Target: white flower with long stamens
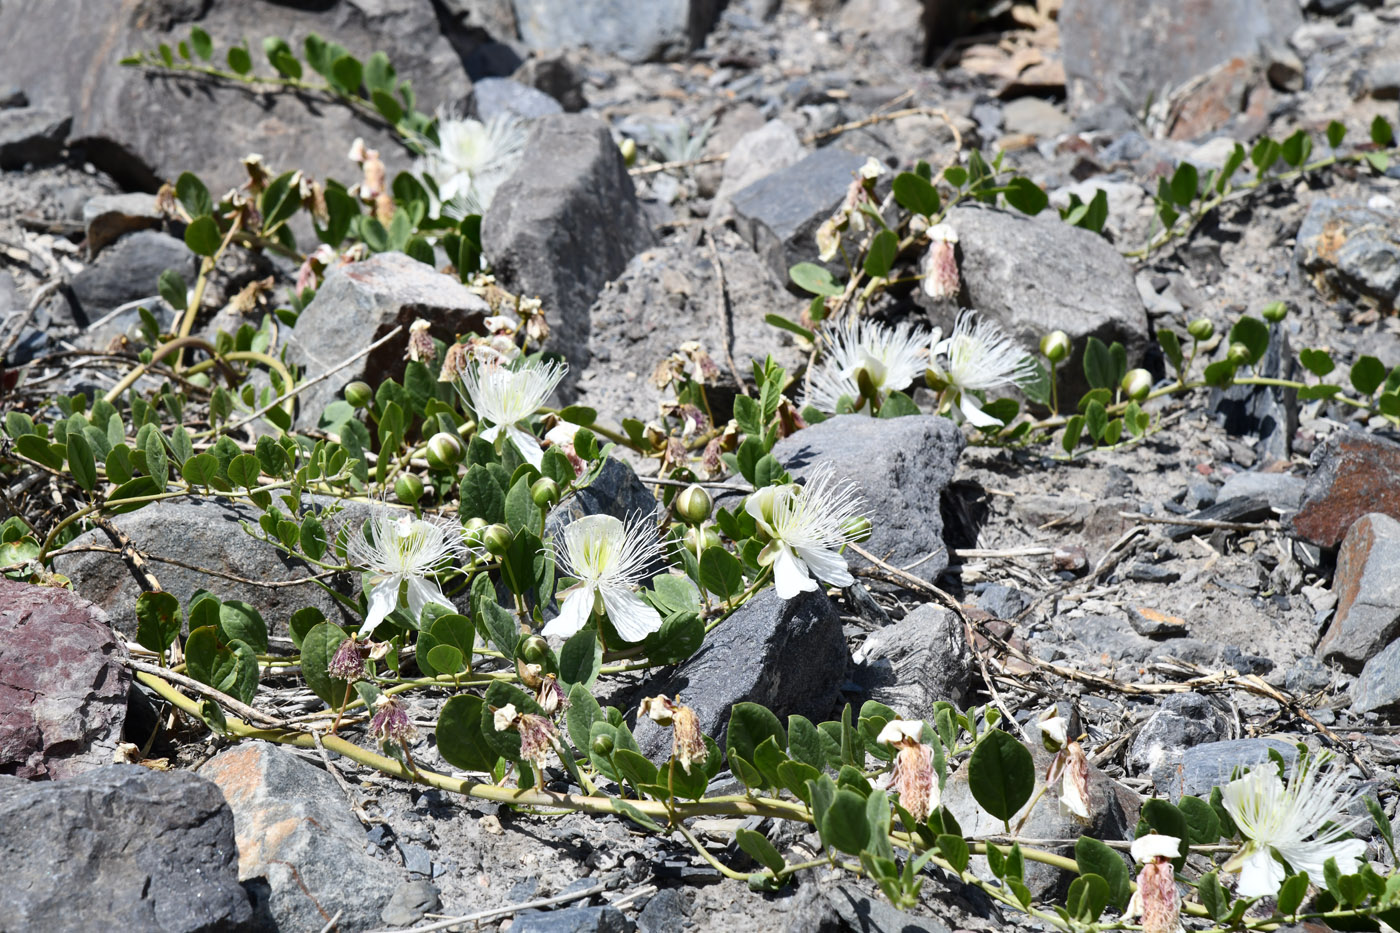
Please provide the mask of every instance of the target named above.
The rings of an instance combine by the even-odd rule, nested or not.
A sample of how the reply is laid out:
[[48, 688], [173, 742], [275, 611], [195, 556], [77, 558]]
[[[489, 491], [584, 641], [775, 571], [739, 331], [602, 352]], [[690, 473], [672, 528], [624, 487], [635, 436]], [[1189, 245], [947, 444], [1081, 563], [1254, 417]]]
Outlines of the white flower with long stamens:
[[973, 391], [985, 391], [1013, 384], [1023, 384], [1036, 377], [1035, 363], [996, 323], [965, 310], [959, 317], [950, 338], [940, 340], [941, 331], [935, 330], [932, 342], [930, 369], [937, 380], [947, 386], [946, 391], [953, 393], [964, 418], [975, 426], [982, 427], [1002, 424], [998, 420], [984, 413]]
[[402, 514], [396, 517], [389, 510], [380, 510], [366, 521], [361, 533], [350, 533], [347, 545], [347, 555], [351, 564], [366, 569], [371, 575], [372, 588], [369, 594], [368, 611], [358, 637], [368, 636], [399, 604], [400, 587], [406, 583], [408, 608], [415, 620], [430, 602], [451, 609], [455, 608], [431, 577], [462, 551], [459, 530], [444, 523]]
[[499, 187], [513, 172], [524, 149], [528, 134], [525, 124], [512, 114], [497, 115], [485, 123], [449, 112], [439, 114], [438, 145], [424, 139], [425, 156], [416, 166], [417, 173], [431, 176], [437, 187], [441, 214], [459, 219], [473, 213], [482, 214], [490, 205]]
[[759, 563], [773, 566], [775, 587], [780, 599], [790, 599], [805, 591], [815, 591], [818, 587], [817, 579], [835, 586], [849, 586], [853, 580], [840, 549], [857, 537], [851, 521], [858, 516], [862, 501], [854, 486], [838, 481], [829, 463], [812, 471], [805, 485], [791, 484], [761, 488], [748, 497], [744, 508], [771, 541], [760, 554]]
[[619, 635], [629, 642], [638, 642], [661, 627], [661, 615], [633, 591], [660, 560], [655, 529], [643, 518], [635, 517], [627, 523], [609, 515], [590, 515], [574, 521], [565, 527], [555, 546], [557, 562], [562, 573], [577, 578], [580, 583], [565, 596], [558, 616], [545, 626], [543, 635], [567, 637], [581, 630], [600, 604]]
[[1276, 894], [1287, 873], [1278, 858], [1282, 858], [1296, 871], [1306, 871], [1312, 880], [1321, 880], [1327, 859], [1334, 858], [1342, 875], [1355, 873], [1366, 846], [1363, 840], [1343, 837], [1363, 819], [1347, 812], [1356, 795], [1344, 793], [1341, 786], [1347, 776], [1337, 767], [1325, 768], [1331, 755], [1322, 754], [1299, 757], [1285, 786], [1272, 763], [1259, 766], [1222, 788], [1222, 803], [1246, 840], [1245, 846], [1225, 864], [1226, 870], [1240, 872], [1237, 894], [1250, 897]]
[[514, 442], [521, 455], [537, 469], [542, 465], [543, 449], [535, 435], [521, 426], [550, 396], [567, 371], [567, 364], [530, 362], [513, 369], [498, 364], [477, 362], [461, 373], [459, 387], [480, 421], [490, 424], [479, 432], [482, 439], [494, 444], [502, 434]]
[[847, 397], [860, 408], [865, 406], [860, 383], [862, 373], [882, 404], [892, 391], [905, 389], [928, 365], [926, 335], [908, 324], [889, 327], [868, 321], [854, 321], [843, 325], [828, 325], [821, 331], [829, 346], [822, 360], [813, 371], [808, 392], [803, 396], [802, 406], [810, 405], [824, 412], [835, 413], [841, 397]]

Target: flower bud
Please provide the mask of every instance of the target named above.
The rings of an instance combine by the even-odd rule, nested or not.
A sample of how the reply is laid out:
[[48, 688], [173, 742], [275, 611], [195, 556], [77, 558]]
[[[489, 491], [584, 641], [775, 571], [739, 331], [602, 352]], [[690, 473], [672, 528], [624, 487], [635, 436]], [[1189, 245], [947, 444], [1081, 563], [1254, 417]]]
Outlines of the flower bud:
[[684, 547], [698, 558], [702, 551], [711, 547], [722, 546], [718, 533], [712, 528], [700, 528], [696, 526], [688, 529], [684, 537]]
[[1120, 385], [1123, 392], [1128, 398], [1139, 402], [1144, 400], [1150, 391], [1152, 384], [1151, 375], [1145, 369], [1135, 368], [1127, 372], [1121, 381]]
[[695, 525], [704, 521], [710, 517], [713, 503], [711, 497], [705, 489], [697, 484], [692, 484], [681, 491], [675, 498], [674, 505], [678, 517], [688, 524]]
[[624, 138], [619, 145], [619, 148], [624, 160], [625, 164], [629, 167], [633, 166], [636, 160], [638, 151], [636, 142], [631, 138]]
[[373, 390], [368, 384], [362, 381], [355, 381], [346, 386], [344, 390], [344, 396], [347, 402], [357, 409], [368, 407], [373, 397]]
[[431, 468], [436, 469], [449, 469], [460, 463], [464, 454], [464, 448], [459, 437], [450, 432], [439, 432], [431, 437], [426, 446], [426, 458]]
[[1043, 336], [1040, 342], [1040, 352], [1053, 363], [1058, 364], [1065, 361], [1069, 357], [1072, 347], [1071, 339], [1063, 330], [1055, 330]]
[[592, 753], [604, 756], [612, 755], [614, 747], [614, 738], [610, 735], [604, 734], [600, 734], [593, 739], [591, 746]]
[[862, 516], [855, 516], [842, 523], [841, 529], [847, 540], [856, 543], [860, 543], [868, 540], [872, 533], [873, 527], [868, 517]]
[[463, 537], [468, 545], [479, 546], [482, 542], [482, 534], [489, 524], [484, 518], [474, 517], [463, 522]]
[[1190, 336], [1197, 341], [1205, 341], [1210, 339], [1214, 333], [1214, 327], [1212, 322], [1208, 318], [1200, 317], [1190, 322], [1187, 329]]
[[1280, 301], [1274, 301], [1265, 306], [1260, 312], [1261, 316], [1267, 321], [1271, 323], [1279, 323], [1287, 316], [1288, 308], [1284, 302]]
[[399, 502], [409, 506], [414, 504], [424, 495], [424, 486], [421, 480], [416, 475], [406, 474], [399, 477], [395, 485], [395, 494]]
[[1252, 356], [1251, 352], [1247, 346], [1238, 342], [1230, 344], [1227, 353], [1227, 359], [1234, 365], [1238, 367], [1247, 364], [1251, 361]]
[[548, 655], [548, 644], [544, 638], [536, 634], [525, 639], [521, 644], [519, 651], [520, 657], [532, 664], [541, 664]]
[[504, 556], [512, 545], [514, 538], [508, 527], [498, 523], [490, 526], [481, 533], [481, 540], [488, 553], [498, 557]]
[[530, 493], [535, 505], [541, 508], [547, 508], [560, 500], [561, 493], [558, 485], [552, 478], [542, 477], [531, 486]]

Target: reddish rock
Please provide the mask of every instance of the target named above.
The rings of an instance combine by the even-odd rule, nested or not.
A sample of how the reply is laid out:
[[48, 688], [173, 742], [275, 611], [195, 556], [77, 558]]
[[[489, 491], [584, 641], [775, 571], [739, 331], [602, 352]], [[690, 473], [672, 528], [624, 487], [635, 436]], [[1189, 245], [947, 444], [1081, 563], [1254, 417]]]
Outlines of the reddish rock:
[[1349, 432], [1331, 437], [1314, 451], [1301, 507], [1292, 520], [1293, 531], [1297, 536], [1322, 547], [1333, 547], [1340, 543], [1352, 525], [1363, 515], [1376, 511], [1400, 520], [1400, 445], [1368, 434]]
[[1394, 572], [1400, 551], [1400, 523], [1385, 514], [1365, 514], [1350, 527], [1339, 549], [1333, 588], [1338, 597], [1337, 610], [1329, 627], [1317, 647], [1316, 654], [1321, 660], [1338, 663], [1349, 670], [1357, 670], [1400, 634], [1400, 577]]
[[1265, 79], [1262, 64], [1254, 59], [1236, 57], [1201, 77], [1200, 81], [1184, 89], [1173, 103], [1169, 123], [1169, 137], [1176, 140], [1195, 140], [1221, 129], [1239, 114], [1243, 114], [1246, 126], [1236, 127], [1235, 137], [1249, 139], [1262, 130], [1274, 97]]
[[102, 610], [65, 589], [0, 580], [0, 773], [31, 779], [60, 779], [111, 763], [125, 718], [130, 674], [120, 661], [126, 654]]

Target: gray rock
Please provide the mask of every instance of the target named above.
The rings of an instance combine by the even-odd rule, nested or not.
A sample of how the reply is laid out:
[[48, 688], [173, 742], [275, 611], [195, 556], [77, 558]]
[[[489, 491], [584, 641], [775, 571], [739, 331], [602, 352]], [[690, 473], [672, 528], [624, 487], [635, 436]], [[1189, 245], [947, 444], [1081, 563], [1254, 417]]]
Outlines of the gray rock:
[[1300, 505], [1306, 483], [1305, 478], [1285, 473], [1274, 473], [1248, 471], [1233, 474], [1221, 485], [1216, 494], [1216, 500], [1222, 502], [1234, 499], [1261, 496], [1267, 500], [1271, 507], [1282, 512], [1296, 510]]
[[28, 97], [21, 88], [10, 85], [0, 85], [0, 109], [10, 109], [27, 107], [29, 103]]
[[531, 119], [565, 112], [559, 102], [546, 93], [511, 79], [493, 77], [477, 80], [472, 87], [472, 108], [478, 120], [487, 121], [499, 115], [510, 115], [524, 119]]
[[305, 366], [310, 377], [335, 367], [397, 326], [404, 328], [396, 338], [298, 396], [297, 426], [315, 429], [327, 405], [340, 398], [346, 384], [361, 379], [374, 386], [390, 377], [402, 380], [409, 327], [418, 318], [430, 321], [432, 335], [450, 343], [460, 333], [478, 332], [490, 309], [486, 302], [455, 279], [401, 253], [380, 253], [362, 262], [332, 268], [312, 302], [303, 310], [287, 339], [289, 361]]
[[1351, 710], [1358, 714], [1374, 711], [1393, 721], [1396, 714], [1400, 712], [1400, 639], [1392, 642], [1365, 664], [1351, 692]]
[[[848, 657], [838, 612], [823, 592], [808, 592], [785, 602], [770, 588], [759, 593], [709, 634], [698, 653], [669, 672], [649, 680], [636, 696], [677, 695], [696, 711], [701, 731], [723, 747], [732, 705], [747, 701], [766, 705], [783, 721], [791, 714], [801, 714], [816, 722], [829, 718], [846, 674]], [[635, 734], [643, 752], [657, 759], [670, 755], [672, 732], [659, 726], [647, 718], [639, 718]]]
[[84, 326], [125, 302], [157, 296], [157, 278], [167, 269], [175, 269], [190, 283], [194, 281], [197, 258], [181, 240], [156, 230], [142, 230], [123, 237], [103, 251], [96, 261], [75, 275], [70, 284], [79, 304]]
[[933, 719], [933, 703], [941, 700], [951, 702], [961, 710], [967, 703], [973, 668], [973, 658], [960, 620], [948, 609], [931, 603], [918, 606], [900, 621], [872, 633], [853, 658], [858, 666], [854, 678], [863, 688], [868, 698], [883, 703], [910, 719]]
[[501, 282], [522, 294], [541, 297], [552, 328], [550, 347], [564, 354], [574, 369], [574, 380], [588, 360], [589, 308], [605, 284], [623, 272], [630, 258], [653, 243], [624, 162], [606, 127], [594, 118], [567, 114], [545, 117], [536, 122], [517, 172], [501, 186], [482, 223], [483, 246]]
[[845, 930], [854, 933], [950, 933], [950, 928], [933, 917], [919, 916], [898, 910], [882, 897], [868, 895], [857, 886], [848, 882], [834, 884], [812, 883], [801, 885], [784, 929], [785, 933], [826, 933]]
[[677, 59], [701, 44], [713, 25], [721, 4], [714, 0], [513, 0], [521, 39], [528, 48], [540, 50], [585, 47], [632, 62]]
[[683, 928], [688, 912], [685, 899], [680, 891], [674, 888], [663, 888], [648, 900], [637, 918], [637, 928], [640, 933], [672, 933]]
[[1379, 303], [1384, 311], [1393, 308], [1400, 292], [1400, 214], [1394, 208], [1382, 209], [1372, 208], [1363, 202], [1343, 199], [1321, 198], [1312, 204], [1297, 234], [1295, 256], [1298, 264], [1324, 292], [1338, 293], [1351, 299], [1368, 298]]
[[217, 786], [189, 772], [155, 772], [136, 765], [110, 765], [60, 782], [32, 782], [0, 775], [0, 854], [7, 866], [8, 881], [0, 890], [0, 914], [7, 929], [82, 933], [93, 930], [158, 930], [164, 933], [236, 932], [258, 930], [247, 892], [239, 883], [233, 816]]
[[1270, 748], [1279, 752], [1287, 763], [1292, 763], [1297, 754], [1297, 749], [1292, 743], [1276, 738], [1249, 738], [1205, 743], [1188, 748], [1183, 756], [1178, 773], [1172, 776], [1168, 788], [1173, 799], [1179, 799], [1183, 794], [1208, 798], [1212, 788], [1230, 782], [1234, 769], [1249, 770], [1252, 766], [1268, 760]]
[[788, 124], [777, 118], [746, 133], [734, 144], [724, 165], [722, 177], [711, 208], [711, 217], [718, 217], [727, 213], [726, 208], [734, 194], [751, 185], [802, 160], [805, 151], [797, 134]]
[[1028, 597], [1019, 589], [1001, 584], [988, 584], [977, 592], [977, 606], [1001, 620], [1011, 620], [1028, 606]]
[[[1249, 495], [1239, 495], [1223, 500], [1218, 500], [1213, 504], [1191, 513], [1190, 518], [1200, 520], [1235, 522], [1253, 522], [1267, 520], [1275, 517], [1270, 500], [1265, 493], [1256, 493]], [[1172, 540], [1183, 541], [1200, 530], [1193, 526], [1180, 526], [1166, 533]]]
[[[1162, 98], [1164, 88], [1179, 84], [1233, 58], [1255, 56], [1261, 44], [1282, 44], [1303, 20], [1297, 3], [1266, 0], [1194, 0], [1168, 9], [1150, 0], [1066, 0], [1060, 19], [1063, 58], [1070, 102], [1077, 113], [1108, 101], [1136, 115], [1149, 97]], [[1191, 29], [1176, 28], [1183, 21], [1193, 24]]]
[[340, 913], [341, 930], [373, 929], [380, 925], [381, 915], [404, 880], [396, 867], [366, 854], [366, 833], [347, 805], [343, 793], [329, 774], [275, 744], [249, 740], [222, 752], [200, 767], [198, 774], [216, 784], [232, 808], [238, 851], [238, 871], [240, 880], [264, 879], [265, 884], [253, 884], [259, 921], [267, 928], [287, 930], [321, 929], [327, 917]]
[[[897, 567], [909, 567], [911, 573], [934, 582], [947, 566], [948, 551], [943, 540], [943, 524], [939, 504], [966, 441], [951, 420], [938, 416], [921, 415], [879, 420], [863, 415], [841, 415], [809, 427], [775, 444], [772, 453], [796, 478], [806, 477], [818, 464], [831, 463], [837, 477], [853, 483], [865, 499], [865, 512], [873, 523], [872, 537], [861, 546]], [[870, 565], [853, 552], [846, 557], [852, 570]]]
[[21, 169], [27, 165], [42, 165], [56, 160], [62, 150], [72, 124], [72, 117], [39, 107], [27, 107], [16, 109], [0, 109], [0, 169], [7, 170]]
[[1187, 748], [1204, 743], [1218, 742], [1228, 735], [1228, 720], [1205, 696], [1193, 694], [1173, 694], [1164, 698], [1156, 710], [1143, 721], [1129, 748], [1125, 764], [1131, 774], [1151, 776], [1159, 792], [1170, 792]]
[[1316, 693], [1329, 687], [1332, 681], [1332, 672], [1313, 656], [1304, 655], [1296, 660], [1288, 669], [1285, 676], [1285, 687], [1290, 693], [1301, 695]]
[[512, 933], [631, 933], [635, 925], [620, 910], [611, 906], [571, 907], [545, 911], [528, 911], [518, 915], [511, 927]]
[[1026, 134], [1040, 138], [1053, 139], [1070, 128], [1070, 117], [1060, 107], [1039, 97], [1028, 96], [1014, 99], [1003, 105], [1004, 130], [1008, 134]]
[[588, 485], [578, 489], [553, 507], [546, 520], [546, 538], [558, 535], [566, 525], [588, 515], [604, 514], [623, 520], [637, 516], [648, 517], [656, 512], [659, 503], [651, 491], [637, 476], [633, 468], [619, 459], [609, 458], [596, 478]]
[[[1119, 784], [1089, 763], [1088, 808], [1091, 816], [1088, 822], [1063, 808], [1059, 802], [1060, 784], [1056, 781], [1047, 793], [1030, 804], [1033, 808], [1020, 831], [1027, 838], [1076, 838], [1083, 833], [1104, 841], [1129, 839], [1137, 820], [1138, 796]], [[1002, 821], [991, 816], [977, 804], [968, 784], [968, 769], [964, 765], [948, 777], [941, 803], [951, 812], [966, 835], [977, 836], [1006, 832]], [[1070, 880], [1065, 873], [1045, 865], [1027, 862], [1024, 881], [1035, 897], [1054, 897], [1062, 894]], [[1035, 760], [1037, 777], [1044, 776], [1052, 758], [1040, 744], [1028, 745]], [[981, 877], [993, 878], [984, 858], [974, 857], [971, 869]], [[1011, 826], [1019, 826], [1026, 812], [1024, 808], [1010, 819]]]
[[409, 926], [418, 922], [427, 912], [439, 910], [440, 904], [440, 894], [436, 886], [427, 880], [416, 880], [402, 884], [397, 888], [382, 912], [380, 919], [389, 926]]
[[89, 199], [83, 206], [82, 215], [86, 230], [86, 244], [89, 257], [94, 257], [106, 246], [126, 234], [147, 229], [159, 229], [163, 222], [162, 216], [156, 208], [154, 195], [142, 193], [131, 193], [114, 195], [102, 195]]
[[851, 35], [847, 39], [853, 46], [857, 45], [895, 65], [908, 66], [922, 66], [927, 48], [925, 17], [926, 3], [921, 0], [846, 0], [836, 18], [837, 27]]
[[719, 277], [709, 250], [680, 242], [645, 251], [634, 258], [616, 281], [607, 286], [591, 309], [590, 365], [579, 381], [580, 400], [601, 412], [603, 420], [615, 423], [628, 416], [646, 421], [657, 417], [658, 403], [674, 394], [657, 389], [650, 379], [655, 367], [687, 341], [697, 341], [721, 370], [718, 383], [705, 389], [716, 419], [727, 420], [739, 387], [727, 367], [719, 313], [729, 316], [730, 348], [741, 377], [748, 379], [754, 362], [770, 354], [792, 373], [806, 361], [789, 336], [766, 322], [763, 316], [791, 299], [762, 262], [731, 233], [715, 231], [715, 243], [724, 277], [724, 296], [719, 295]]
[[[318, 586], [268, 588], [204, 573], [161, 561], [162, 556], [250, 581], [282, 581], [312, 577], [316, 570], [288, 557], [242, 530], [241, 521], [256, 527], [260, 512], [251, 507], [210, 499], [160, 501], [112, 520], [148, 558], [150, 569], [167, 592], [174, 594], [185, 607], [197, 589], [207, 589], [224, 599], [240, 599], [259, 609], [273, 634], [285, 634], [287, 619], [294, 610], [308, 605], [318, 607], [331, 620], [346, 623], [356, 621]], [[143, 588], [119, 555], [101, 552], [79, 552], [57, 556], [54, 569], [70, 578], [76, 591], [105, 610], [118, 630], [131, 637], [137, 631], [133, 605]], [[73, 543], [113, 546], [102, 531], [89, 531]], [[326, 580], [346, 593], [355, 593], [356, 582], [347, 575]]]
[[[1055, 216], [1030, 217], [1007, 211], [961, 206], [952, 211], [948, 220], [959, 234], [960, 267], [966, 304], [1001, 324], [1023, 347], [1033, 351], [1044, 334], [1057, 328], [1069, 335], [1075, 345], [1071, 360], [1059, 367], [1062, 408], [1087, 387], [1083, 378], [1082, 357], [1087, 337], [1093, 335], [1107, 344], [1117, 341], [1124, 345], [1131, 367], [1140, 360], [1147, 346], [1148, 319], [1130, 267], [1114, 246], [1092, 231], [1068, 227]], [[952, 321], [940, 321], [946, 333]]]
[[67, 589], [40, 586], [4, 579], [0, 581], [0, 669], [0, 773], [28, 779], [63, 779], [112, 762], [126, 716], [130, 674], [122, 662], [128, 654], [113, 632], [103, 611]]
[[1400, 635], [1400, 577], [1394, 572], [1400, 561], [1400, 521], [1382, 513], [1372, 513], [1363, 516], [1351, 526], [1338, 551], [1333, 591], [1338, 594], [1338, 603], [1331, 623], [1317, 646], [1316, 655], [1321, 661], [1338, 664], [1349, 671], [1356, 671]]
[[[1224, 389], [1212, 389], [1210, 405], [1216, 419], [1230, 435], [1254, 437], [1254, 451], [1263, 462], [1287, 461], [1291, 454], [1291, 442], [1298, 423], [1297, 390], [1276, 386], [1231, 386]], [[1284, 327], [1275, 324], [1270, 326], [1270, 342], [1264, 355], [1254, 368], [1257, 375], [1267, 378], [1293, 380], [1301, 378], [1301, 368], [1297, 362]]]
[[558, 101], [566, 112], [575, 113], [587, 108], [587, 101], [583, 92], [583, 80], [577, 68], [565, 52], [531, 57], [514, 73], [513, 78], [517, 81], [541, 91]]
[[817, 228], [839, 207], [857, 171], [865, 163], [865, 158], [835, 145], [817, 150], [784, 169], [733, 193], [730, 199], [739, 232], [769, 267], [780, 282], [786, 282], [789, 268], [798, 262], [813, 261], [818, 253], [815, 237]]

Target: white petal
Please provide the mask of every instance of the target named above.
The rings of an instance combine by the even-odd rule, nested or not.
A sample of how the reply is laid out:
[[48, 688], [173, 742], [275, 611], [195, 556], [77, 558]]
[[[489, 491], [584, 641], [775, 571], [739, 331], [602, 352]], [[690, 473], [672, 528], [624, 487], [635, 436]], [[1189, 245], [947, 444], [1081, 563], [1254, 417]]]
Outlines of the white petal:
[[430, 602], [455, 611], [453, 604], [445, 597], [437, 584], [420, 577], [409, 577], [407, 590], [409, 610], [415, 621], [421, 619], [423, 610]]
[[789, 546], [779, 542], [774, 558], [773, 565], [775, 588], [779, 597], [784, 600], [794, 598], [801, 592], [818, 590], [818, 585], [808, 574], [806, 565], [793, 552]]
[[505, 428], [507, 437], [513, 442], [523, 458], [535, 468], [540, 469], [542, 464], [543, 450], [537, 438], [533, 434], [511, 425]]
[[1286, 875], [1284, 867], [1274, 858], [1266, 846], [1243, 857], [1237, 894], [1246, 897], [1271, 896], [1277, 893]]
[[846, 559], [836, 550], [823, 548], [797, 547], [796, 551], [798, 555], [819, 579], [832, 585], [842, 587], [850, 586], [855, 580], [848, 570]]
[[401, 578], [396, 575], [385, 578], [373, 587], [369, 596], [367, 618], [359, 631], [360, 636], [368, 635], [397, 607], [399, 586]]
[[627, 589], [616, 586], [605, 586], [600, 589], [609, 619], [618, 633], [628, 642], [638, 642], [661, 627], [662, 619], [657, 610], [643, 601], [638, 595]]
[[501, 425], [491, 425], [479, 431], [479, 436], [483, 440], [494, 444], [497, 438], [503, 429]]
[[1323, 879], [1325, 860], [1335, 858], [1340, 872], [1344, 875], [1355, 873], [1359, 868], [1358, 861], [1366, 852], [1366, 843], [1358, 839], [1345, 839], [1331, 842], [1304, 842], [1291, 845], [1275, 845], [1279, 852], [1296, 871], [1307, 871], [1311, 879]]
[[973, 398], [966, 392], [960, 392], [959, 406], [967, 421], [977, 427], [997, 426], [1002, 425], [1001, 421], [984, 413]]
[[558, 616], [548, 622], [542, 631], [543, 636], [567, 638], [580, 631], [589, 620], [594, 603], [594, 590], [586, 585], [572, 589], [565, 598], [561, 606]]

